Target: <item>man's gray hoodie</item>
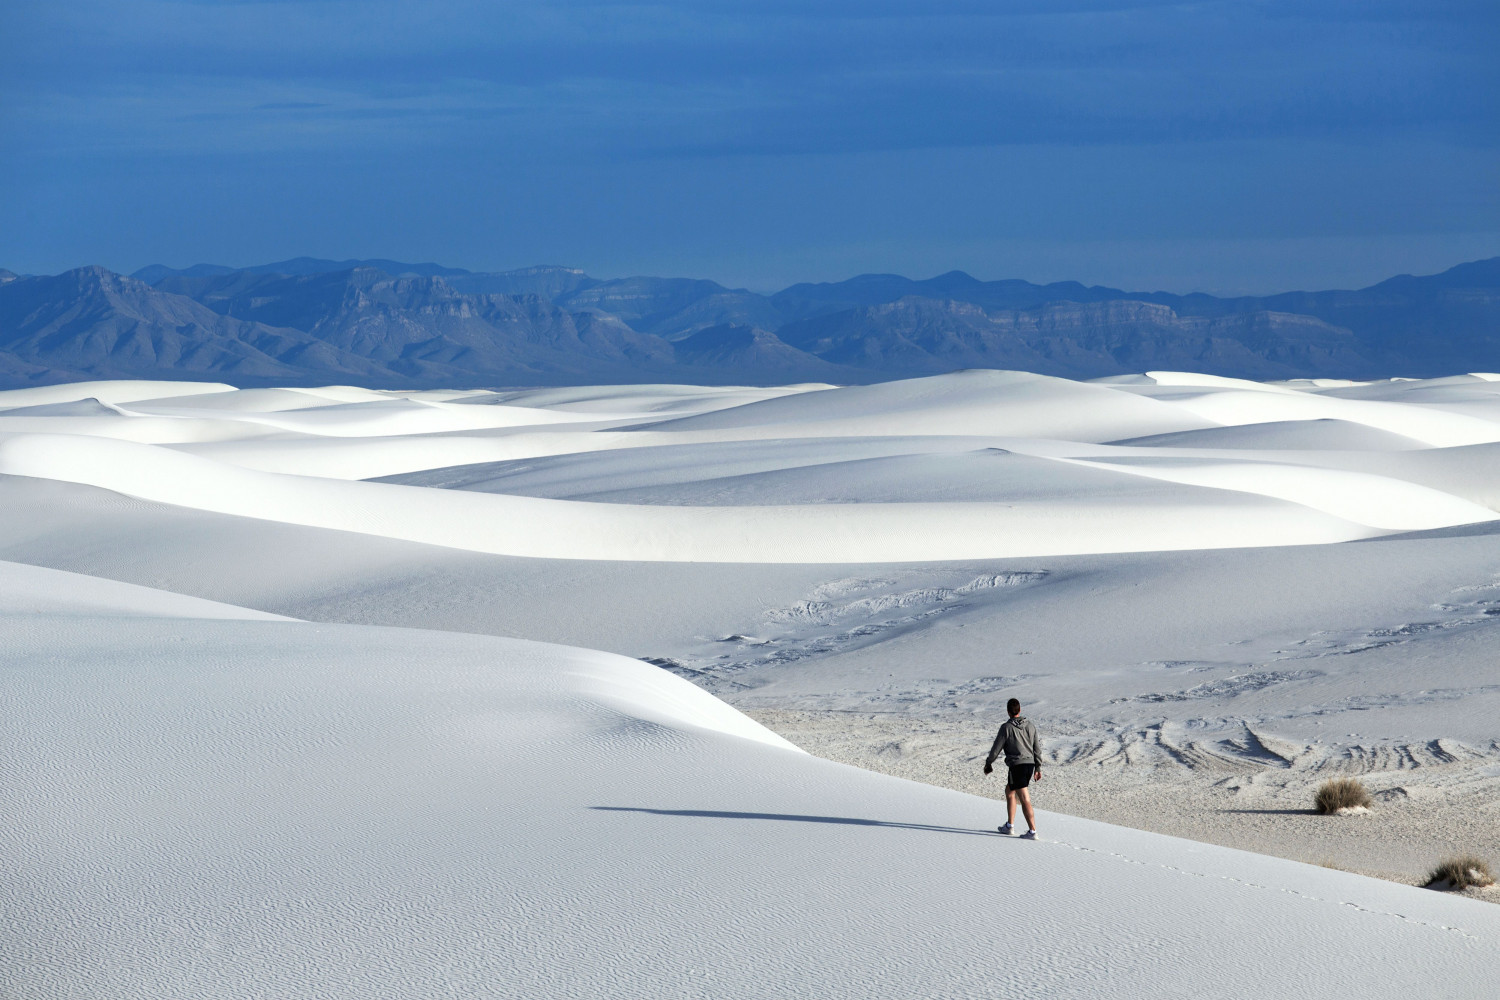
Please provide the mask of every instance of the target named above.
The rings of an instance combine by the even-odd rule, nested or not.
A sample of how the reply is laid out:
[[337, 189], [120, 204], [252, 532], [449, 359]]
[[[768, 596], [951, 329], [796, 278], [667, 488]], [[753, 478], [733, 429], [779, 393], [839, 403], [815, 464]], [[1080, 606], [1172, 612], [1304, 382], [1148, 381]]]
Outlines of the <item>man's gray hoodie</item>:
[[990, 766], [1003, 750], [1006, 765], [1041, 764], [1039, 736], [1033, 723], [1021, 715], [1006, 721], [1001, 727], [989, 753], [986, 764]]

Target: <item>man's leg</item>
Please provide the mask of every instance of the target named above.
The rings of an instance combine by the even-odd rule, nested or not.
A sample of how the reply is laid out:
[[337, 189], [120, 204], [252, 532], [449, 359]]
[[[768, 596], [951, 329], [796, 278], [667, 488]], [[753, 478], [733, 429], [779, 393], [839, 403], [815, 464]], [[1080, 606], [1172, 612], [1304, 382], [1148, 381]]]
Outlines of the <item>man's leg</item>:
[[1014, 789], [1007, 788], [1006, 792], [1007, 810], [1007, 826], [1012, 826], [1015, 820], [1017, 805], [1017, 793]]
[[1010, 814], [1013, 821], [1015, 809], [1015, 798], [1019, 798], [1023, 814], [1031, 830], [1037, 829], [1028, 788], [1021, 788], [1015, 792], [1007, 794]]

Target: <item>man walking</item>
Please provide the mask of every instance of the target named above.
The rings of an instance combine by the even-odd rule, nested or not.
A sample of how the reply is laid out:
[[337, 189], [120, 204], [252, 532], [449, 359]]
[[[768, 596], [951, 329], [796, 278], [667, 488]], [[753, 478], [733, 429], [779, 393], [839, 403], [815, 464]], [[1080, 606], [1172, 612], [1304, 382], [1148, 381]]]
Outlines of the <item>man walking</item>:
[[1041, 781], [1040, 739], [1033, 723], [1021, 716], [1021, 707], [1018, 699], [1010, 698], [1007, 704], [1008, 720], [1001, 726], [984, 765], [983, 772], [987, 775], [993, 772], [993, 763], [1003, 750], [1008, 773], [1006, 789], [1007, 822], [997, 829], [1001, 835], [1011, 835], [1018, 799], [1029, 829], [1020, 839], [1035, 840], [1037, 836], [1036, 825], [1028, 788], [1032, 780]]

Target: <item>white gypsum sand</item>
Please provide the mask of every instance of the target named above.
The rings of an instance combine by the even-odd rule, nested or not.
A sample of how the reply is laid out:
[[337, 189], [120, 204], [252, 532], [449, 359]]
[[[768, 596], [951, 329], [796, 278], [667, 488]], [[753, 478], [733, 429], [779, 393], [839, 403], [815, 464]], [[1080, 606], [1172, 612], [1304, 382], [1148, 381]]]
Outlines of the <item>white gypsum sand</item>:
[[[662, 386], [392, 394], [351, 388], [249, 390], [204, 384], [93, 383], [0, 394], [0, 627], [6, 632], [6, 865], [15, 874], [1, 974], [26, 996], [788, 995], [1233, 995], [1254, 987], [1300, 997], [1421, 991], [1480, 997], [1500, 968], [1500, 909], [1408, 886], [1449, 853], [1500, 857], [1495, 806], [1500, 781], [1500, 679], [1492, 657], [1500, 621], [1500, 383], [1482, 375], [1416, 382], [1263, 385], [1169, 372], [1082, 384], [1015, 373], [968, 372], [883, 386], [737, 389]], [[987, 836], [1002, 812], [977, 767], [1012, 693], [1047, 736], [1041, 845]], [[1369, 817], [1307, 816], [1319, 780], [1359, 775], [1377, 798]], [[1021, 898], [1035, 911], [1032, 938], [1006, 935], [995, 901]], [[1299, 860], [1380, 874], [1382, 883]]]

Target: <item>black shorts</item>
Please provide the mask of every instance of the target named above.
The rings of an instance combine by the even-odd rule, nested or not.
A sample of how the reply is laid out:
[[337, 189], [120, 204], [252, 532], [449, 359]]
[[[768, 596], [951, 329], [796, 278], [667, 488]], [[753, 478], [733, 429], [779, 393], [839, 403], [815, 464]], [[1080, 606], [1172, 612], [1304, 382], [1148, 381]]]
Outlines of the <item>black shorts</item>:
[[1011, 791], [1027, 788], [1032, 780], [1036, 768], [1036, 764], [1021, 764], [1008, 767], [1008, 778], [1006, 790]]

